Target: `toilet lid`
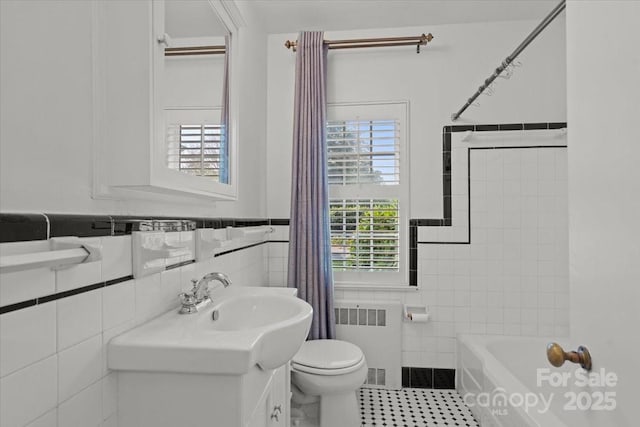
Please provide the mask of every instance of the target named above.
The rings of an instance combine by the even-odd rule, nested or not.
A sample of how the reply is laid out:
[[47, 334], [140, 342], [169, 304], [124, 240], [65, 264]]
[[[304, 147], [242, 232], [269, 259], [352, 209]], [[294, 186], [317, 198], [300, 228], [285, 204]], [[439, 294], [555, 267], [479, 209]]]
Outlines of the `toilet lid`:
[[304, 342], [299, 350], [292, 360], [295, 364], [320, 369], [340, 369], [350, 367], [359, 363], [363, 358], [363, 354], [359, 347], [347, 342], [338, 340], [314, 340]]

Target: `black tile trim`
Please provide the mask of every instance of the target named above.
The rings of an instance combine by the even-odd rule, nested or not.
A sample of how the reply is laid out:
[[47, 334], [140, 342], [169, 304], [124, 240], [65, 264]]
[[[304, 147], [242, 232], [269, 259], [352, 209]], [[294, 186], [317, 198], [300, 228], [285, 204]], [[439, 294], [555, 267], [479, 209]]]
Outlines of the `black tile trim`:
[[[515, 149], [548, 149], [567, 148], [567, 145], [532, 145], [530, 146], [505, 146], [483, 147], [468, 147], [467, 166], [468, 169], [467, 174], [468, 178], [467, 183], [468, 187], [467, 189], [468, 205], [467, 218], [468, 222], [467, 226], [468, 230], [468, 236], [466, 241], [418, 241], [417, 244], [433, 244], [437, 245], [444, 244], [471, 244], [471, 211], [470, 207], [471, 203], [471, 191], [470, 187], [471, 179], [471, 154], [472, 150], [492, 150]], [[434, 222], [438, 220], [420, 219], [412, 219], [411, 222], [423, 224], [427, 222]], [[446, 223], [451, 220], [445, 218], [442, 221]], [[446, 225], [452, 225], [450, 223]]]
[[166, 266], [165, 270], [169, 270], [192, 264], [196, 262], [196, 261], [192, 259], [192, 260], [185, 261], [173, 264]]
[[113, 234], [112, 225], [112, 218], [107, 215], [80, 215], [54, 214], [44, 213], [48, 219], [50, 231], [49, 238], [54, 237], [70, 236], [93, 237], [111, 236]]
[[23, 213], [0, 213], [0, 243], [6, 243], [26, 241], [46, 240], [52, 237], [68, 236], [85, 237], [100, 237], [129, 235], [135, 231], [151, 231], [155, 230], [172, 231], [187, 231], [203, 228], [248, 227], [268, 225], [289, 225], [289, 219], [273, 219], [263, 218], [254, 219], [232, 218], [196, 218], [144, 216], [102, 215]]
[[49, 234], [49, 230], [47, 217], [42, 214], [8, 213], [0, 213], [0, 243], [24, 241], [46, 240]]
[[290, 225], [290, 219], [286, 218], [281, 218], [275, 219], [277, 218], [273, 218], [269, 220], [269, 225], [278, 226], [286, 226]]
[[402, 367], [402, 387], [433, 389], [455, 389], [455, 380], [456, 370], [454, 369], [431, 368], [417, 367]]
[[98, 289], [114, 285], [128, 281], [133, 280], [132, 274], [107, 281], [93, 284], [44, 296], [24, 301], [1, 307], [0, 308], [0, 314], [6, 313], [19, 310], [33, 306], [50, 302], [88, 292]]
[[37, 299], [30, 299], [32, 300], [28, 300], [0, 307], [0, 315], [3, 314], [23, 309], [37, 305]]
[[105, 287], [106, 282], [100, 282], [95, 284], [85, 286], [61, 292], [38, 298], [38, 304], [41, 304], [60, 299], [66, 298], [98, 289]]
[[241, 247], [225, 251], [215, 254], [214, 253], [214, 257], [217, 257], [235, 252], [264, 244], [269, 243], [269, 241], [261, 241], [263, 242], [259, 242], [251, 244]]
[[266, 243], [288, 243], [291, 241], [287, 240], [270, 240], [266, 241]]
[[[473, 131], [479, 132], [486, 131], [513, 131], [547, 129], [561, 129], [567, 127], [567, 122], [551, 122], [547, 123], [542, 122], [538, 123], [515, 123], [497, 124], [453, 125], [443, 126], [442, 132], [443, 146], [443, 218], [427, 219], [411, 219], [409, 223], [414, 223], [419, 226], [452, 226], [451, 208], [451, 181], [452, 177], [451, 164], [451, 133]], [[418, 242], [422, 244], [441, 244], [458, 243], [460, 242]], [[536, 148], [533, 146], [529, 147], [513, 147], [516, 148]]]
[[418, 254], [417, 250], [418, 236], [417, 225], [412, 225], [410, 220], [409, 233], [409, 286], [417, 287], [418, 283], [418, 277], [417, 273], [418, 267]]
[[127, 275], [129, 276], [125, 276], [118, 278], [106, 281], [105, 283], [105, 287], [107, 287], [121, 283], [132, 280], [134, 279], [133, 275]]

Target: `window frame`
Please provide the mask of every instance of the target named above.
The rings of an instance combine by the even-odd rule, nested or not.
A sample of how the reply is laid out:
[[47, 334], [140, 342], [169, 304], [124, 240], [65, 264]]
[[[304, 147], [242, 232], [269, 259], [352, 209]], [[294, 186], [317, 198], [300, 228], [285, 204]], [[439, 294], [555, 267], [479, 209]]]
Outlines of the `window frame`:
[[409, 214], [410, 210], [409, 199], [410, 190], [409, 185], [409, 105], [407, 101], [384, 101], [380, 102], [327, 103], [327, 122], [341, 120], [347, 121], [352, 120], [394, 120], [398, 122], [399, 142], [399, 184], [395, 185], [365, 184], [329, 185], [329, 200], [371, 200], [398, 199], [399, 244], [398, 248], [399, 264], [399, 270], [391, 272], [377, 271], [333, 271], [335, 287], [376, 287], [409, 288]]

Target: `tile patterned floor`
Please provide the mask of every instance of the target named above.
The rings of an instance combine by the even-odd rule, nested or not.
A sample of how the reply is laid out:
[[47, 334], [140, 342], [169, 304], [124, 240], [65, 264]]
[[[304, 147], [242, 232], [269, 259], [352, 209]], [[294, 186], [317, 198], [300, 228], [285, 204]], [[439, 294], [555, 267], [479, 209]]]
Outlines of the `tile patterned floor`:
[[479, 427], [478, 423], [455, 390], [438, 390], [405, 388], [400, 391], [362, 388], [359, 392], [359, 402], [362, 422], [361, 427], [379, 426], [396, 427], [433, 427], [452, 426]]

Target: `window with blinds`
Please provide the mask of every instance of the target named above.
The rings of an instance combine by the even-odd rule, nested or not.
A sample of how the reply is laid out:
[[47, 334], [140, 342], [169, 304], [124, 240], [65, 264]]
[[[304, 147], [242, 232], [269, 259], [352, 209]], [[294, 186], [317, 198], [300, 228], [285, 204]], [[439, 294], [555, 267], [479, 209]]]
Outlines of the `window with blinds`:
[[331, 199], [330, 206], [331, 246], [333, 271], [399, 271], [399, 224], [398, 199], [341, 200]]
[[[359, 118], [345, 119], [355, 109], [351, 106], [349, 110], [328, 111], [330, 119], [327, 123], [327, 156], [329, 188], [332, 265], [337, 282], [385, 283], [389, 284], [401, 282], [404, 271], [405, 235], [402, 228], [403, 218], [401, 209], [405, 188], [402, 184], [402, 123], [397, 114], [389, 114], [390, 118], [384, 118], [384, 113], [376, 109], [370, 111], [378, 118], [364, 120]], [[365, 115], [369, 105], [364, 105], [359, 111]], [[332, 116], [342, 116], [340, 120], [334, 120]]]
[[209, 177], [220, 182], [220, 178], [224, 171], [224, 158], [222, 126], [218, 124], [180, 124], [178, 125], [168, 125], [167, 130], [167, 163], [168, 167], [190, 175]]

